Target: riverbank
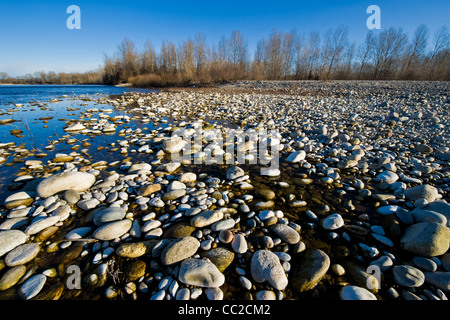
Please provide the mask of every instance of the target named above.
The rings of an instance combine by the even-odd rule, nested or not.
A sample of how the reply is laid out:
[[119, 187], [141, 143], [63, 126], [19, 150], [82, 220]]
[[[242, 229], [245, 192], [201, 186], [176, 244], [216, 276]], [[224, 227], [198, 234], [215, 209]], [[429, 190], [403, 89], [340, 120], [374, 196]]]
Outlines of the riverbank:
[[[134, 300], [295, 299], [447, 300], [450, 273], [449, 136], [449, 86], [448, 82], [358, 81], [242, 81], [213, 88], [173, 88], [153, 93], [131, 93], [110, 97], [71, 98], [65, 119], [51, 123], [62, 128], [40, 151], [5, 141], [0, 146], [3, 166], [14, 163], [18, 168], [3, 185], [8, 191], [3, 202], [0, 237], [1, 260], [0, 299], [117, 299]], [[68, 270], [80, 270], [80, 289], [70, 285], [77, 283]], [[192, 143], [180, 138], [189, 134], [199, 138]], [[11, 123], [0, 128], [9, 132]], [[51, 107], [56, 110], [59, 102], [55, 100]], [[248, 163], [239, 162], [241, 154]], [[28, 113], [34, 108], [24, 105]], [[181, 151], [185, 157], [174, 157]]]

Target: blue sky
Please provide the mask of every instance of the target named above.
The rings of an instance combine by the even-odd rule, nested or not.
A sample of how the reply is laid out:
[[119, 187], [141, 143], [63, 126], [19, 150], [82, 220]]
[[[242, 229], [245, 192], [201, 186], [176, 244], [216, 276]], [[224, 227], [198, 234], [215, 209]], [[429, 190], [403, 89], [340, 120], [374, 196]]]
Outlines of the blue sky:
[[[212, 1], [151, 1], [140, 1], [136, 0], [124, 1], [87, 1], [83, 0], [55, 1], [24, 1], [1, 0], [0, 5], [0, 70], [16, 76], [41, 70], [47, 71], [82, 72], [94, 69], [102, 64], [104, 53], [110, 54], [114, 52], [122, 38], [128, 37], [135, 42], [137, 49], [141, 50], [146, 40], [150, 40], [158, 50], [163, 40], [169, 40], [177, 44], [200, 32], [204, 34], [209, 45], [217, 43], [222, 35], [228, 35], [234, 30], [240, 30], [247, 38], [250, 52], [254, 49], [258, 40], [267, 37], [272, 30], [285, 31], [295, 29], [299, 32], [318, 30], [322, 33], [329, 29], [343, 24], [349, 27], [349, 37], [351, 41], [362, 42], [367, 32], [366, 21], [369, 16], [365, 11], [368, 6], [374, 4], [381, 8], [381, 28], [400, 27], [410, 35], [420, 23], [428, 24], [431, 34], [438, 28], [444, 25], [450, 28], [449, 19], [450, 1], [446, 0], [419, 1], [415, 0], [401, 1], [382, 1], [378, 0], [362, 1], [347, 0], [339, 1], [283, 1], [248, 0]], [[66, 12], [67, 7], [73, 4], [81, 8], [81, 30], [71, 30], [66, 27], [66, 21], [69, 16]]]

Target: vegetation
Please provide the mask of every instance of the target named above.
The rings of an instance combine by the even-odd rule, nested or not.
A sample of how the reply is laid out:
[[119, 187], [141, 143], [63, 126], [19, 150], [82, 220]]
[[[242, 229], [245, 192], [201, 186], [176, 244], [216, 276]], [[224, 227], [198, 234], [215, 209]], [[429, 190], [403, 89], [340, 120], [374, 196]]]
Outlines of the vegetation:
[[105, 55], [103, 66], [98, 70], [85, 73], [49, 73], [40, 72], [11, 80], [7, 75], [0, 73], [0, 82], [15, 83], [76, 83], [91, 84], [95, 83], [112, 84], [129, 83], [139, 87], [150, 87], [199, 85], [236, 80], [328, 80], [332, 79], [377, 80], [385, 79], [398, 80], [450, 80], [450, 37], [448, 29], [444, 26], [434, 32], [431, 38], [428, 26], [420, 24], [410, 38], [401, 28], [368, 31], [364, 42], [359, 44], [348, 41], [348, 27], [342, 25], [328, 31], [322, 35], [317, 31], [307, 33], [273, 31], [267, 38], [258, 41], [252, 58], [249, 52], [247, 39], [240, 31], [234, 31], [228, 36], [223, 36], [217, 44], [208, 45], [202, 32], [197, 34], [192, 38], [177, 44], [165, 40], [157, 52], [150, 41], [146, 42], [142, 51], [138, 51], [132, 41], [126, 37], [119, 45], [113, 55]]

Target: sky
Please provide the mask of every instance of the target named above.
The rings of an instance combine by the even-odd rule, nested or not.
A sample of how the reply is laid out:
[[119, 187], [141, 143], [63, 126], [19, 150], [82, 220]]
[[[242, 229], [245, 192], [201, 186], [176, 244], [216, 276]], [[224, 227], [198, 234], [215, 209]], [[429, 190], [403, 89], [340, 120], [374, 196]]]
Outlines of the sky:
[[[38, 71], [81, 72], [92, 70], [102, 65], [105, 54], [111, 55], [117, 48], [118, 44], [126, 37], [134, 42], [138, 50], [143, 50], [145, 41], [150, 40], [157, 50], [165, 39], [176, 44], [193, 37], [199, 32], [204, 33], [208, 45], [217, 44], [222, 35], [229, 36], [233, 30], [239, 30], [246, 37], [250, 54], [255, 49], [257, 41], [267, 37], [273, 30], [287, 32], [294, 29], [298, 32], [308, 32], [317, 30], [322, 34], [330, 28], [335, 28], [342, 24], [349, 28], [349, 40], [362, 43], [368, 31], [366, 22], [370, 15], [366, 13], [367, 6], [376, 5], [381, 8], [381, 31], [390, 27], [401, 27], [408, 35], [412, 35], [417, 26], [423, 23], [429, 27], [430, 35], [441, 26], [445, 25], [450, 29], [449, 17], [450, 1], [444, 0], [419, 1], [415, 0], [388, 1], [380, 0], [361, 1], [349, 0], [335, 1], [319, 0], [313, 1], [257, 0], [199, 1], [173, 0], [169, 1], [137, 0], [122, 1], [110, 0], [106, 1], [64, 0], [42, 1], [20, 0], [22, 1], [2, 0], [0, 4], [0, 72], [5, 72], [14, 77]], [[80, 21], [81, 29], [68, 29], [66, 23], [71, 14], [66, 12], [69, 5], [77, 5], [80, 9]]]

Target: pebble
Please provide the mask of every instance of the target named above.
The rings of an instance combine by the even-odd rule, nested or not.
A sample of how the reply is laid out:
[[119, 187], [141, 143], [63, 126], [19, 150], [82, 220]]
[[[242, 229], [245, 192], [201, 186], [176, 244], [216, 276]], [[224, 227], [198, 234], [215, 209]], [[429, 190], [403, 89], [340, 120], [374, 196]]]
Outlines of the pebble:
[[6, 256], [4, 260], [7, 266], [12, 267], [25, 264], [30, 261], [36, 257], [40, 250], [40, 245], [37, 243], [29, 243], [27, 244], [23, 244], [10, 251]]
[[97, 211], [95, 213], [93, 217], [93, 221], [95, 225], [100, 226], [113, 221], [121, 220], [125, 217], [126, 213], [124, 209], [119, 207], [104, 207], [106, 208], [101, 208]]
[[18, 293], [19, 297], [25, 300], [28, 300], [33, 298], [34, 297], [41, 291], [45, 284], [47, 280], [46, 276], [42, 274], [38, 274], [33, 276], [32, 276], [21, 285], [18, 291]]
[[299, 242], [300, 240], [300, 236], [298, 232], [294, 229], [287, 225], [281, 224], [276, 224], [271, 228], [271, 232], [272, 231], [278, 235], [282, 240], [283, 241], [289, 244], [295, 244]]
[[123, 235], [130, 230], [133, 222], [129, 219], [125, 219], [123, 220], [115, 221], [107, 223], [98, 228], [94, 231], [93, 236], [96, 239], [106, 241], [113, 240]]
[[400, 245], [403, 249], [418, 255], [426, 257], [438, 256], [446, 253], [449, 248], [450, 236], [450, 230], [441, 224], [433, 222], [421, 222], [409, 226], [405, 231], [400, 241]]
[[75, 172], [66, 172], [54, 175], [50, 177], [45, 179], [37, 185], [36, 191], [37, 195], [42, 198], [46, 198], [55, 194], [61, 191], [69, 190], [74, 190], [78, 192], [84, 191], [88, 189], [94, 184], [95, 180], [95, 176], [89, 173], [85, 172]]
[[9, 269], [4, 273], [0, 279], [0, 291], [4, 291], [12, 287], [19, 282], [19, 281], [26, 272], [27, 267], [23, 265], [19, 265]]
[[25, 233], [19, 230], [7, 230], [3, 231], [0, 231], [0, 257], [9, 252], [18, 246], [24, 243], [28, 240], [28, 235]]
[[161, 254], [161, 262], [165, 265], [172, 265], [182, 261], [194, 255], [197, 251], [200, 246], [200, 242], [195, 238], [190, 236], [185, 236], [187, 237], [182, 237], [178, 239], [174, 240], [167, 244]]
[[250, 267], [251, 269], [251, 274], [254, 280], [258, 283], [268, 282], [272, 286], [277, 290], [283, 290], [287, 286], [288, 282], [286, 275], [278, 257], [272, 252], [268, 250], [258, 250], [252, 255]]
[[219, 287], [223, 285], [225, 281], [225, 277], [217, 268], [214, 264], [205, 259], [196, 259], [188, 258], [183, 261], [180, 266], [178, 278], [182, 283], [195, 286], [212, 288], [213, 287]]
[[321, 226], [326, 230], [335, 230], [340, 228], [344, 225], [344, 221], [341, 215], [337, 213], [334, 213], [325, 218], [320, 221]]
[[395, 280], [397, 284], [408, 287], [418, 287], [423, 284], [425, 280], [425, 276], [423, 272], [416, 268], [411, 266], [405, 265], [397, 265], [392, 268], [392, 272]]
[[302, 292], [307, 291], [313, 288], [319, 282], [329, 269], [330, 265], [330, 259], [326, 253], [321, 250], [317, 249], [307, 249], [305, 252], [300, 254], [300, 262], [295, 266], [290, 280], [292, 285], [298, 292]]
[[231, 246], [234, 252], [241, 254], [243, 254], [246, 252], [247, 252], [248, 247], [247, 242], [243, 234], [239, 233], [238, 233], [236, 234], [235, 234], [231, 243]]
[[362, 287], [351, 285], [347, 286], [344, 286], [340, 291], [340, 298], [343, 300], [377, 300], [376, 296], [372, 293], [366, 289]]
[[438, 192], [436, 188], [430, 185], [426, 184], [425, 185], [421, 185], [407, 189], [403, 192], [403, 193], [408, 200], [415, 201], [422, 198], [426, 199], [429, 203], [432, 202], [437, 199], [438, 195]]

